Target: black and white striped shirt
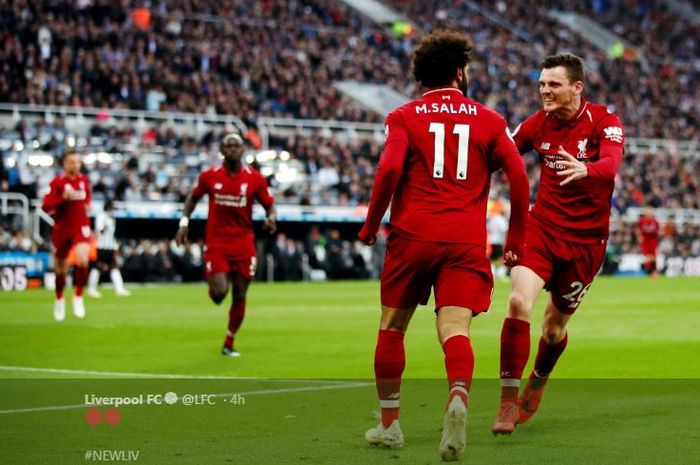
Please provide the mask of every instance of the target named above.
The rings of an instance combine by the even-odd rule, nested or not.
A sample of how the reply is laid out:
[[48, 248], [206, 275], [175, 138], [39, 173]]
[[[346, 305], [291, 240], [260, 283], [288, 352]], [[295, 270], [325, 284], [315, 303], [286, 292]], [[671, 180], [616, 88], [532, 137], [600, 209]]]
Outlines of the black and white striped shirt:
[[114, 217], [103, 212], [100, 212], [95, 219], [95, 229], [97, 237], [97, 248], [105, 250], [118, 250], [118, 243], [115, 237], [116, 223]]

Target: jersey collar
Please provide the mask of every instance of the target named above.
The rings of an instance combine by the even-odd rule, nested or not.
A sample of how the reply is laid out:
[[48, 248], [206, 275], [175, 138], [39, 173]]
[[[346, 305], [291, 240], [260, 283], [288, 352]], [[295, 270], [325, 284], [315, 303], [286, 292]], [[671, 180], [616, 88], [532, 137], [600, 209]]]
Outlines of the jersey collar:
[[463, 95], [461, 90], [457, 88], [451, 86], [447, 86], [445, 87], [441, 87], [433, 89], [430, 90], [422, 94], [422, 97], [427, 97], [433, 95], [438, 95], [439, 93], [450, 92], [454, 91], [455, 92], [460, 93], [458, 94]]
[[[574, 117], [568, 120], [562, 120], [556, 117], [552, 116], [551, 120], [554, 122], [555, 127], [572, 127], [576, 125], [581, 120], [582, 115], [587, 114], [590, 118], [590, 112], [588, 109], [588, 104], [587, 100], [583, 97], [581, 97], [581, 103], [578, 111]], [[550, 116], [550, 113], [546, 113], [547, 116]]]

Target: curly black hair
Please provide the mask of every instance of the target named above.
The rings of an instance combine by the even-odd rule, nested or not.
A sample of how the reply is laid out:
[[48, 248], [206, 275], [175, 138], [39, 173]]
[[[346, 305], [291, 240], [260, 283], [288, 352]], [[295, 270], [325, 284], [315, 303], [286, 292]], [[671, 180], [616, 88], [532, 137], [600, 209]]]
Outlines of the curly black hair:
[[467, 36], [458, 32], [445, 30], [437, 30], [423, 37], [414, 53], [413, 62], [413, 73], [416, 80], [426, 87], [437, 87], [451, 84], [455, 78], [456, 71], [465, 67], [471, 60], [471, 53], [473, 49], [471, 39]]

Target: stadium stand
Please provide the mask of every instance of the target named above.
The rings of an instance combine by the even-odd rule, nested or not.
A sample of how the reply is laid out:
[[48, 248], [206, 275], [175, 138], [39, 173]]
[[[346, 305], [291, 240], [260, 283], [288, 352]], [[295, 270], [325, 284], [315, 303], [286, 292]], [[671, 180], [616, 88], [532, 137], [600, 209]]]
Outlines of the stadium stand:
[[[198, 131], [186, 131], [167, 119], [132, 124], [111, 118], [117, 110], [189, 112], [205, 115], [234, 115], [250, 129], [254, 148], [247, 159], [261, 167], [281, 204], [361, 208], [367, 203], [382, 143], [381, 133], [306, 127], [262, 126], [267, 117], [379, 123], [383, 117], [346, 98], [331, 83], [341, 80], [386, 84], [408, 96], [418, 92], [409, 73], [410, 53], [420, 32], [446, 26], [469, 31], [475, 39], [477, 57], [472, 67], [470, 93], [504, 114], [513, 126], [540, 105], [536, 88], [539, 60], [553, 51], [571, 50], [585, 57], [588, 68], [587, 92], [591, 99], [607, 102], [622, 116], [630, 142], [614, 196], [613, 245], [628, 253], [635, 250], [637, 240], [628, 238], [638, 208], [648, 204], [660, 209], [699, 211], [700, 165], [697, 149], [699, 118], [697, 79], [697, 27], [655, 1], [636, 2], [631, 11], [620, 2], [546, 1], [534, 7], [525, 1], [499, 2], [438, 0], [426, 2], [394, 0], [385, 3], [414, 22], [407, 35], [371, 21], [340, 2], [321, 0], [266, 2], [181, 0], [155, 3], [146, 16], [133, 15], [140, 2], [13, 2], [0, 8], [0, 68], [0, 101], [10, 104], [65, 105], [73, 110], [93, 106], [99, 113], [78, 127], [68, 124], [59, 110], [46, 110], [46, 117], [28, 116], [16, 110], [0, 131], [0, 192], [18, 192], [32, 199], [39, 197], [53, 173], [52, 161], [67, 145], [77, 145], [85, 155], [97, 202], [111, 197], [121, 202], [182, 202], [200, 170], [218, 161], [217, 139], [225, 127], [203, 124]], [[282, 230], [294, 238], [275, 238], [262, 245], [264, 252], [278, 259], [270, 274], [263, 265], [260, 277], [310, 277], [310, 270], [324, 270], [329, 277], [377, 276], [373, 256], [341, 238], [341, 258], [328, 259], [325, 248], [309, 243], [306, 230]], [[645, 61], [609, 56], [547, 16], [554, 7], [587, 15], [644, 51]], [[174, 279], [189, 280], [201, 262], [201, 252], [177, 250], [162, 238], [124, 240], [124, 258], [135, 263], [145, 257], [171, 262]], [[697, 233], [697, 212], [666, 219], [669, 229], [663, 253], [691, 255], [698, 250], [688, 234]], [[26, 241], [21, 225], [4, 215], [0, 245], [20, 249]], [[492, 199], [508, 200], [499, 174], [494, 175]], [[536, 160], [524, 158], [530, 179], [538, 179]], [[325, 244], [336, 229], [331, 223], [319, 234]], [[281, 271], [279, 262], [287, 260], [292, 271]], [[340, 228], [342, 237], [351, 237], [348, 226]], [[298, 252], [308, 263], [296, 264]]]

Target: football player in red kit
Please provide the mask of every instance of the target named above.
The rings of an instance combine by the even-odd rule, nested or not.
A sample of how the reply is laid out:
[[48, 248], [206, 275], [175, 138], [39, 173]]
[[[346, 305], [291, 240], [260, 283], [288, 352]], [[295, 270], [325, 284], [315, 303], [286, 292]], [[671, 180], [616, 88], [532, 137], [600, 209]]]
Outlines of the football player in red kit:
[[228, 133], [222, 137], [220, 151], [224, 158], [222, 165], [202, 172], [193, 191], [186, 200], [176, 237], [177, 244], [186, 244], [190, 216], [200, 198], [207, 194], [209, 199], [209, 212], [206, 226], [205, 271], [209, 286], [209, 296], [217, 304], [221, 303], [228, 293], [230, 281], [232, 289], [232, 302], [229, 311], [228, 329], [222, 349], [222, 355], [237, 357], [241, 355], [234, 347], [234, 338], [242, 323], [245, 315], [247, 288], [254, 277], [257, 264], [252, 216], [253, 204], [256, 199], [267, 212], [262, 228], [273, 233], [276, 228], [276, 215], [273, 198], [264, 177], [255, 169], [242, 162], [244, 143], [242, 137], [235, 133]]
[[[511, 293], [501, 335], [501, 359], [500, 363], [501, 403], [497, 418], [492, 427], [493, 434], [511, 434], [517, 424], [527, 421], [537, 410], [546, 381], [567, 344], [566, 325], [584, 297], [604, 261], [615, 176], [623, 155], [624, 134], [621, 120], [602, 105], [589, 102], [583, 97], [584, 81], [583, 60], [569, 53], [547, 57], [542, 64], [539, 85], [543, 109], [532, 115], [514, 130], [513, 137], [522, 154], [534, 149], [538, 154], [541, 166], [540, 182], [536, 200], [528, 218], [524, 255], [511, 274]], [[530, 321], [535, 301], [544, 287], [549, 292], [535, 364], [522, 393], [518, 399], [520, 380], [530, 352]]]
[[652, 279], [656, 279], [658, 275], [656, 264], [656, 258], [659, 241], [659, 236], [660, 226], [654, 215], [653, 209], [649, 207], [645, 208], [637, 224], [638, 230], [638, 239], [640, 246], [641, 252], [644, 256], [644, 263], [643, 267]]
[[374, 360], [376, 383], [381, 410], [381, 423], [364, 434], [369, 444], [401, 448], [404, 440], [398, 421], [401, 377], [405, 366], [404, 334], [418, 304], [426, 304], [432, 288], [434, 292], [438, 336], [444, 352], [449, 391], [439, 452], [443, 460], [458, 460], [465, 450], [468, 397], [475, 360], [468, 332], [472, 316], [489, 310], [494, 280], [486, 253], [486, 210], [492, 169], [502, 167], [509, 178], [512, 210], [505, 254], [506, 264], [513, 265], [521, 254], [529, 194], [528, 180], [519, 153], [508, 132], [504, 118], [494, 111], [466, 96], [468, 66], [472, 45], [468, 38], [456, 32], [437, 31], [423, 38], [414, 54], [414, 76], [427, 90], [422, 97], [390, 112], [385, 121], [386, 142], [379, 164], [365, 223], [358, 236], [365, 244], [372, 244], [390, 201], [392, 205], [385, 259], [381, 280], [381, 318]]
[[55, 177], [50, 184], [50, 190], [43, 199], [42, 208], [53, 217], [55, 221], [51, 235], [54, 255], [55, 287], [54, 317], [56, 321], [63, 321], [65, 317], [65, 309], [64, 290], [66, 282], [66, 276], [69, 266], [68, 257], [71, 250], [75, 245], [76, 267], [74, 267], [73, 282], [75, 293], [72, 300], [74, 315], [79, 318], [85, 317], [85, 309], [83, 299], [83, 290], [87, 282], [91, 234], [88, 213], [91, 197], [91, 191], [88, 178], [80, 172], [81, 164], [79, 151], [67, 148], [62, 157], [63, 173]]

